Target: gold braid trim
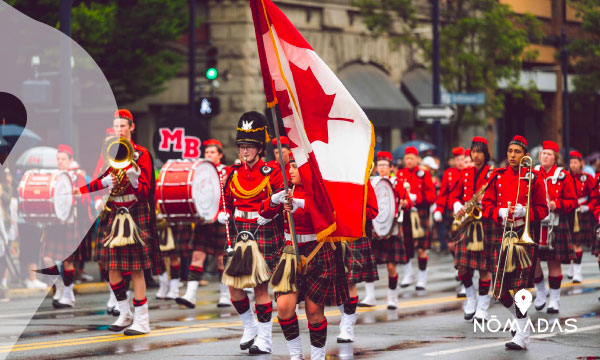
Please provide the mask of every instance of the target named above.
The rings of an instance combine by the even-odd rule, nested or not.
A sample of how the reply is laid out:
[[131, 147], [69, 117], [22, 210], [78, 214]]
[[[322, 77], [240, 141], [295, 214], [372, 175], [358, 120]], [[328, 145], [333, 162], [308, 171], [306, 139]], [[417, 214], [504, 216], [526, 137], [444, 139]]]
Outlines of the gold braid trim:
[[230, 184], [230, 189], [233, 194], [242, 199], [248, 199], [252, 198], [256, 196], [267, 186], [269, 196], [273, 193], [269, 182], [270, 178], [269, 176], [265, 177], [261, 183], [255, 188], [249, 191], [243, 188], [239, 182], [237, 177], [237, 173], [233, 173], [232, 180]]
[[237, 127], [238, 132], [239, 131], [246, 132], [257, 132], [263, 130], [267, 131], [266, 130], [266, 126], [264, 126], [259, 128], [253, 129], [248, 129], [248, 130]]

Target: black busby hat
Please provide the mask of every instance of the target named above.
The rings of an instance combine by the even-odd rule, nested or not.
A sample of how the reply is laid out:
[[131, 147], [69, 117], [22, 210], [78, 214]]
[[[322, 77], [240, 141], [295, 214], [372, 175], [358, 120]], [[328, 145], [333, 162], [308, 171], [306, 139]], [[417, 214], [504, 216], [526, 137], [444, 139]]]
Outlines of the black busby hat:
[[265, 116], [258, 112], [254, 111], [250, 111], [245, 113], [240, 117], [237, 128], [236, 144], [246, 143], [250, 143], [264, 146], [269, 140], [267, 129], [267, 120]]

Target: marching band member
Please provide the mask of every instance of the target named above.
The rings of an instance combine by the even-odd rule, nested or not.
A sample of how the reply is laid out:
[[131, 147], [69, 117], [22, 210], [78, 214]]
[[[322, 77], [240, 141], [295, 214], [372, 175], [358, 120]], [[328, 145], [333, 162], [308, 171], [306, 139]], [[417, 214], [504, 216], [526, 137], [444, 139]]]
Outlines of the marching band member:
[[[494, 296], [508, 309], [515, 303], [509, 292], [511, 288], [515, 293], [519, 290], [531, 287], [535, 262], [535, 247], [531, 246], [526, 249], [530, 262], [516, 262], [514, 272], [505, 271], [505, 262], [507, 251], [502, 250], [502, 239], [504, 231], [504, 224], [512, 223], [516, 232], [520, 237], [523, 232], [526, 219], [527, 197], [529, 185], [527, 178], [530, 169], [520, 168], [521, 159], [528, 153], [528, 145], [526, 139], [520, 135], [516, 135], [509, 144], [507, 152], [508, 166], [504, 168], [494, 170], [482, 200], [483, 216], [497, 224], [494, 246], [493, 257], [490, 261], [496, 269], [494, 289]], [[548, 215], [545, 186], [542, 176], [536, 170], [532, 171], [529, 219], [536, 224]], [[530, 331], [527, 325], [528, 317], [527, 313], [521, 313], [519, 309], [515, 307], [518, 327], [512, 340], [505, 345], [508, 349], [523, 350], [528, 349], [530, 338]], [[517, 200], [517, 191], [520, 183], [519, 196]]]
[[[489, 291], [491, 283], [490, 271], [494, 271], [493, 264], [488, 264], [493, 248], [493, 222], [487, 219], [482, 220], [475, 220], [467, 227], [458, 241], [455, 248], [455, 259], [454, 264], [458, 271], [458, 275], [466, 294], [466, 301], [464, 307], [464, 319], [469, 320], [474, 319], [478, 321], [488, 321], [488, 310], [491, 298]], [[470, 154], [475, 167], [466, 168], [461, 171], [448, 199], [448, 205], [452, 208], [456, 218], [463, 218], [466, 214], [465, 204], [471, 202], [481, 210], [481, 200], [492, 171], [487, 164], [490, 159], [487, 139], [475, 135], [472, 139]], [[472, 279], [475, 270], [479, 271], [479, 277], [478, 296], [476, 295]]]
[[[204, 264], [207, 254], [216, 255], [217, 269], [219, 276], [219, 299], [217, 303], [217, 307], [226, 307], [232, 305], [230, 300], [228, 287], [220, 281], [224, 270], [224, 259], [226, 243], [226, 227], [216, 223], [213, 224], [196, 224], [191, 247], [192, 253], [192, 261], [189, 268], [189, 278], [185, 295], [176, 299], [177, 303], [184, 305], [189, 308], [194, 308], [196, 303], [196, 296], [199, 283], [202, 279], [204, 270]], [[209, 139], [203, 142], [204, 150], [204, 157], [210, 160], [216, 167], [221, 179], [222, 184], [227, 179], [228, 169], [222, 162], [224, 156], [222, 143], [218, 140], [214, 139]]]
[[417, 211], [420, 225], [413, 221], [413, 216], [410, 217], [412, 221], [404, 221], [404, 225], [405, 247], [408, 261], [403, 267], [404, 276], [400, 286], [403, 288], [407, 287], [413, 282], [414, 278], [411, 261], [414, 256], [414, 249], [417, 248], [418, 260], [418, 273], [416, 287], [417, 290], [425, 290], [427, 279], [427, 251], [430, 247], [429, 218], [429, 207], [434, 203], [436, 195], [430, 173], [418, 168], [419, 153], [416, 147], [410, 146], [405, 149], [403, 161], [405, 168], [399, 170], [396, 175], [398, 185], [406, 182], [410, 185], [409, 198], [415, 206], [411, 211]]
[[[285, 136], [280, 136], [281, 148], [282, 148], [283, 162], [286, 168], [286, 171], [289, 171], [289, 161], [290, 161], [289, 157], [291, 152], [290, 149], [290, 145], [289, 138]], [[272, 141], [273, 148], [273, 152], [275, 159], [267, 163], [268, 166], [273, 167], [279, 167], [279, 161], [280, 157], [279, 152], [277, 146], [277, 138], [273, 138]]]
[[[161, 273], [162, 263], [156, 232], [154, 205], [154, 188], [153, 167], [151, 157], [147, 149], [130, 141], [135, 128], [132, 115], [127, 109], [116, 110], [113, 124], [115, 135], [131, 142], [134, 151], [132, 163], [125, 169], [125, 174], [120, 181], [113, 173], [114, 169], [110, 168], [105, 171], [96, 179], [86, 186], [79, 188], [80, 193], [94, 192], [111, 187], [111, 192], [102, 215], [106, 218], [105, 223], [109, 228], [101, 232], [107, 235], [99, 251], [100, 259], [108, 270], [111, 287], [116, 297], [120, 314], [117, 320], [109, 327], [110, 331], [118, 332], [126, 329], [124, 335], [138, 335], [150, 333], [150, 329], [144, 270], [152, 268], [157, 275]], [[135, 316], [131, 311], [127, 297], [127, 288], [121, 272], [130, 271], [133, 282]], [[132, 226], [130, 231], [124, 230], [127, 225]], [[124, 235], [127, 231], [129, 236]]]
[[[584, 164], [582, 155], [577, 151], [571, 151], [569, 163], [570, 173], [574, 180], [577, 192], [578, 203], [578, 207], [574, 214], [577, 218], [579, 232], [574, 232], [578, 229], [573, 229], [574, 250], [576, 254], [576, 258], [571, 264], [569, 269], [568, 276], [575, 283], [581, 283], [583, 280], [581, 272], [581, 266], [583, 250], [582, 246], [590, 246], [593, 244], [594, 230], [592, 215], [589, 210], [590, 210], [591, 195], [594, 184], [593, 177], [584, 172]], [[575, 224], [574, 220], [570, 223]]]
[[542, 310], [546, 304], [546, 298], [548, 291], [546, 287], [540, 262], [547, 261], [549, 274], [548, 278], [550, 289], [550, 296], [547, 311], [549, 313], [559, 313], [560, 287], [562, 279], [561, 263], [567, 264], [576, 258], [569, 228], [568, 218], [577, 207], [577, 198], [574, 180], [566, 170], [557, 166], [559, 159], [559, 146], [552, 141], [543, 141], [543, 148], [540, 154], [541, 165], [535, 167], [540, 172], [546, 184], [548, 204], [550, 215], [542, 221], [540, 245], [535, 275], [536, 298], [534, 304], [537, 310]]
[[[291, 359], [304, 359], [303, 355], [296, 310], [296, 306], [301, 300], [305, 301], [311, 347], [311, 359], [325, 359], [327, 340], [327, 320], [324, 313], [325, 306], [333, 306], [340, 305], [348, 300], [348, 288], [339, 245], [335, 250], [331, 243], [319, 243], [309, 214], [311, 204], [305, 200], [304, 191], [298, 169], [290, 152], [289, 157], [290, 171], [290, 180], [294, 187], [287, 196], [283, 190], [272, 196], [280, 198], [280, 207], [284, 207], [286, 212], [290, 213], [294, 220], [296, 238], [301, 256], [311, 257], [316, 248], [316, 254], [308, 261], [304, 274], [298, 274], [295, 278], [295, 291], [276, 293], [278, 320], [286, 340]], [[285, 231], [286, 245], [292, 246], [291, 236], [286, 215], [285, 224]], [[281, 264], [273, 276], [274, 281], [285, 272]], [[263, 209], [269, 209], [271, 200], [267, 198], [263, 204]]]
[[[266, 261], [267, 271], [272, 271], [276, 265], [278, 252], [283, 247], [285, 240], [272, 218], [277, 215], [278, 207], [259, 213], [261, 204], [265, 199], [271, 198], [274, 206], [279, 205], [279, 198], [272, 196], [273, 192], [283, 188], [282, 175], [279, 169], [267, 166], [261, 158], [265, 150], [265, 142], [269, 140], [266, 128], [266, 118], [258, 112], [252, 111], [243, 114], [238, 122], [236, 142], [242, 164], [232, 166], [224, 186], [225, 208], [218, 214], [218, 221], [223, 225], [233, 217], [231, 224], [239, 234], [245, 231], [253, 234], [258, 245], [259, 254], [253, 254], [253, 266], [258, 262]], [[261, 354], [270, 353], [272, 349], [272, 302], [268, 292], [268, 274], [253, 274], [254, 290], [258, 325], [250, 306], [248, 297], [243, 290], [244, 286], [237, 287], [229, 286], [232, 303], [242, 320], [244, 331], [240, 341], [240, 348], [244, 350], [249, 349], [251, 354]], [[236, 252], [230, 261], [223, 277], [223, 282], [235, 280], [235, 276], [228, 276], [228, 270], [239, 258], [237, 251], [241, 255], [243, 244], [241, 240], [236, 245]], [[244, 252], [252, 251], [254, 246], [247, 246]]]

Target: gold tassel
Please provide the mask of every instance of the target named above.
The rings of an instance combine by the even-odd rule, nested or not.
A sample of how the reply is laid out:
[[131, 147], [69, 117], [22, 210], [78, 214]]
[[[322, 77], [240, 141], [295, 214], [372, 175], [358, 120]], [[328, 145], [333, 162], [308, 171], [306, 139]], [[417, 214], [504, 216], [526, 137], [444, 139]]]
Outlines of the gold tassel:
[[295, 282], [296, 272], [296, 259], [295, 261], [296, 254], [293, 246], [287, 245], [284, 249], [279, 262], [270, 282], [274, 292], [286, 293], [291, 292], [296, 292], [297, 288]]
[[466, 234], [470, 234], [468, 238], [470, 240], [467, 246], [467, 250], [476, 252], [483, 251], [483, 225], [479, 220], [470, 224]]
[[104, 246], [111, 248], [132, 245], [137, 242], [145, 247], [145, 243], [141, 237], [140, 231], [129, 212], [125, 209], [121, 208], [118, 211], [113, 221], [110, 234], [104, 241]]
[[[237, 240], [234, 249], [234, 255], [229, 261], [222, 277], [222, 283], [229, 286], [239, 289], [252, 288], [269, 280], [270, 275], [268, 266], [261, 253], [255, 240], [246, 240], [248, 241]], [[251, 271], [246, 271], [249, 269], [243, 269], [244, 265], [248, 265], [248, 261], [243, 260], [251, 255], [252, 260]], [[248, 250], [251, 252], [247, 254]]]
[[417, 239], [422, 238], [425, 236], [425, 232], [421, 225], [419, 215], [417, 211], [411, 211], [410, 214], [410, 218], [411, 222], [413, 239]]
[[521, 268], [526, 268], [531, 266], [532, 264], [531, 260], [525, 248], [525, 247], [519, 245], [515, 245], [515, 253], [516, 259]]

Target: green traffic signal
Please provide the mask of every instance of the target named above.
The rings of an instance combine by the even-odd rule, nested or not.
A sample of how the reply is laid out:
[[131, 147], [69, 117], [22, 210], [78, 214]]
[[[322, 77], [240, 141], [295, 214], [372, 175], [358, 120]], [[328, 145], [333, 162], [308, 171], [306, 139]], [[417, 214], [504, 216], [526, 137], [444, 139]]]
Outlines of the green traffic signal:
[[212, 67], [207, 69], [205, 75], [208, 80], [215, 80], [218, 76], [218, 71], [216, 68]]

